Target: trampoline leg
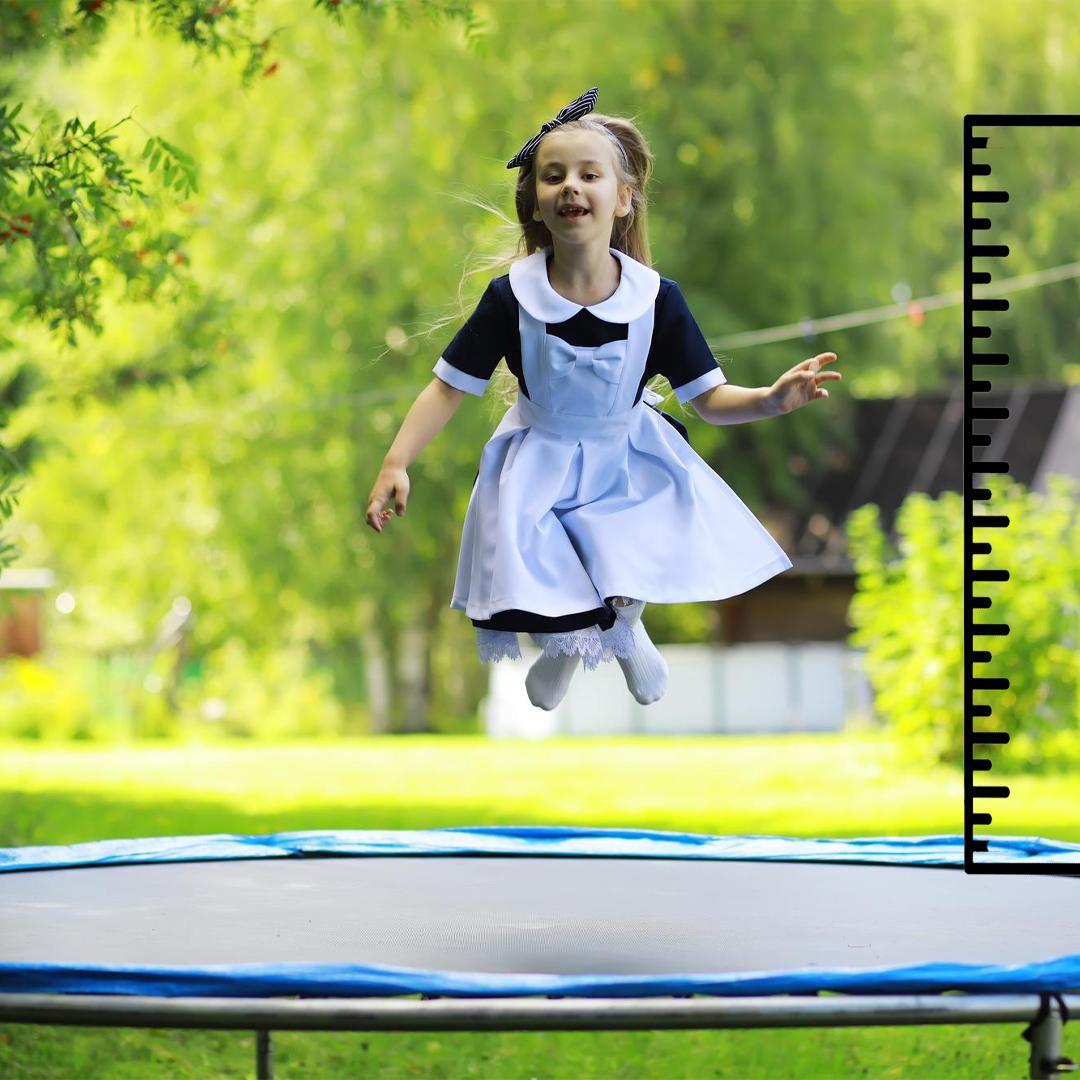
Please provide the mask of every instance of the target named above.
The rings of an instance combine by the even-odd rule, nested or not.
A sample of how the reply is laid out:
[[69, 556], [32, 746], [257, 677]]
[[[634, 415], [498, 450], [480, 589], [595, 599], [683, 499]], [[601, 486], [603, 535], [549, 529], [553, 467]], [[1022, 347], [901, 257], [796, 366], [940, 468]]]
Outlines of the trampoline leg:
[[1075, 1065], [1069, 1058], [1062, 1056], [1062, 1016], [1058, 1003], [1050, 1000], [1047, 1015], [1030, 1028], [1030, 1038], [1029, 1077], [1033, 1080], [1049, 1080], [1076, 1069]]
[[272, 1032], [268, 1030], [259, 1030], [255, 1031], [256, 1039], [256, 1080], [272, 1080], [273, 1074], [273, 1055]]

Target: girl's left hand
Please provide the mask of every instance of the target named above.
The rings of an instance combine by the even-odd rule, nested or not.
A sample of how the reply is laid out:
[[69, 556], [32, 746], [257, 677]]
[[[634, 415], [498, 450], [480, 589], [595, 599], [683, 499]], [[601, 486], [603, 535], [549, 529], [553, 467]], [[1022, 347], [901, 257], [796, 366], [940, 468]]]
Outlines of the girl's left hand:
[[836, 353], [826, 352], [801, 362], [790, 369], [778, 378], [766, 393], [765, 402], [767, 415], [772, 416], [791, 412], [818, 398], [829, 398], [828, 391], [818, 385], [823, 381], [842, 379], [840, 372], [820, 372], [820, 367], [837, 359]]

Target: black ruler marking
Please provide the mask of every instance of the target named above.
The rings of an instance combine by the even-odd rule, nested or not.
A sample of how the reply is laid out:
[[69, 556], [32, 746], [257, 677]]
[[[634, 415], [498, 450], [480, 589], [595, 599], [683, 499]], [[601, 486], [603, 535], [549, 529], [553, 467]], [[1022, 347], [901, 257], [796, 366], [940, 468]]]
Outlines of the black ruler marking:
[[973, 556], [992, 554], [992, 530], [1008, 528], [1009, 521], [1006, 515], [973, 514], [975, 502], [989, 503], [991, 490], [973, 485], [976, 474], [1008, 473], [1007, 460], [974, 460], [975, 447], [991, 447], [992, 436], [971, 431], [974, 420], [1005, 420], [1010, 413], [1006, 407], [976, 406], [974, 395], [992, 390], [990, 378], [975, 378], [976, 369], [1008, 365], [1009, 356], [1001, 352], [975, 352], [975, 342], [991, 337], [991, 327], [975, 324], [975, 312], [1007, 311], [1010, 303], [1004, 298], [973, 298], [973, 285], [991, 283], [991, 273], [973, 268], [975, 258], [1009, 256], [1009, 245], [980, 242], [975, 236], [991, 228], [990, 206], [1009, 202], [1008, 191], [973, 189], [974, 178], [992, 176], [991, 164], [971, 160], [975, 152], [989, 150], [990, 135], [974, 133], [976, 128], [1080, 126], [1080, 115], [1041, 115], [969, 114], [964, 117], [964, 311], [965, 411], [964, 584], [965, 606], [964, 662], [965, 688], [965, 868], [966, 872], [1080, 874], [1080, 864], [1057, 864], [1043, 867], [975, 859], [975, 854], [988, 853], [990, 838], [976, 838], [974, 828], [992, 824], [992, 812], [975, 810], [975, 800], [1006, 799], [1011, 794], [1008, 786], [976, 783], [976, 774], [989, 772], [991, 760], [974, 756], [976, 746], [1009, 743], [1009, 733], [976, 730], [973, 721], [993, 716], [993, 705], [973, 703], [974, 691], [1002, 691], [1009, 687], [1008, 677], [975, 674], [975, 665], [988, 665], [993, 657], [994, 639], [1009, 635], [1008, 623], [974, 621], [976, 612], [990, 607], [990, 597], [973, 594], [976, 583], [1009, 580], [1007, 568], [973, 569]]

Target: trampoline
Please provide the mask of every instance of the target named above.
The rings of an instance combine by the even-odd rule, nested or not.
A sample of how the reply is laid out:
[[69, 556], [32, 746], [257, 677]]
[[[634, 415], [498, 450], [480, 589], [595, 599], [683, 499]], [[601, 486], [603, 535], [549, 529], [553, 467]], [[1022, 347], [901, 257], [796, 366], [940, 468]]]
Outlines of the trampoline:
[[248, 1029], [256, 1032], [257, 1076], [272, 1075], [271, 1030], [584, 1030], [1027, 1022], [1030, 1077], [1054, 1076], [1073, 1065], [1061, 1052], [1062, 1026], [1080, 1007], [1080, 846], [1021, 836], [990, 838], [989, 856], [1017, 864], [1018, 874], [965, 874], [962, 836], [821, 839], [536, 827], [480, 827], [411, 831], [328, 831], [152, 838], [0, 850], [0, 1022]]

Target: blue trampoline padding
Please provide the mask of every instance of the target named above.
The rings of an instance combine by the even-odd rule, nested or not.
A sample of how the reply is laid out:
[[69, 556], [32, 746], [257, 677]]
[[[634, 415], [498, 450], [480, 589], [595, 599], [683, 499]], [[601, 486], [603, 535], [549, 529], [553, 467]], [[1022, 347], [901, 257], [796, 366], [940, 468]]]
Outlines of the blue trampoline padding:
[[[867, 994], [958, 992], [979, 993], [1073, 991], [1080, 989], [1080, 953], [1019, 965], [932, 963], [876, 968], [823, 968], [678, 975], [604, 975], [499, 974], [351, 964], [265, 963], [173, 967], [127, 964], [0, 963], [0, 992], [232, 997], [302, 995], [323, 997], [427, 994], [454, 997], [528, 996], [635, 997], [699, 994], [729, 996], [814, 993], [820, 991]], [[861, 863], [962, 868], [965, 860], [962, 835], [813, 839], [756, 835], [723, 836], [660, 831], [533, 826], [480, 826], [419, 830], [317, 830], [258, 835], [231, 834], [121, 839], [75, 844], [0, 849], [0, 872], [128, 864], [320, 856], [467, 855], [647, 858]], [[989, 837], [988, 859], [1038, 866], [1080, 862], [1080, 845], [1035, 837]]]
[[674, 976], [634, 975], [565, 975], [468, 973], [368, 965], [300, 964], [296, 963], [219, 965], [180, 968], [131, 965], [0, 964], [0, 993], [77, 993], [142, 995], [167, 997], [390, 996], [425, 994], [452, 997], [510, 997], [543, 995], [584, 997], [647, 997], [677, 995], [749, 996], [783, 994], [811, 994], [822, 991], [856, 994], [923, 994], [957, 990], [972, 993], [1070, 992], [1080, 989], [1080, 953], [1042, 962], [1015, 966], [936, 963], [874, 969], [823, 969]]
[[[471, 826], [421, 830], [311, 830], [258, 835], [228, 834], [117, 839], [62, 845], [0, 848], [0, 872], [114, 864], [294, 857], [309, 855], [468, 855], [769, 860], [948, 866], [964, 866], [964, 841], [961, 835], [811, 839], [763, 835], [718, 835], [642, 830], [536, 826]], [[987, 861], [1024, 863], [1029, 865], [1080, 864], [1080, 844], [1030, 837], [988, 837]]]

